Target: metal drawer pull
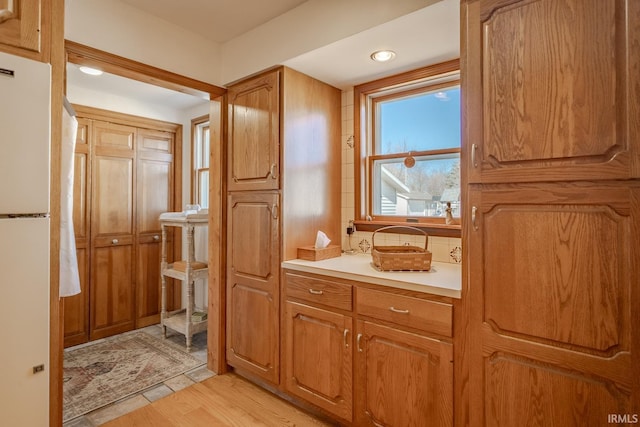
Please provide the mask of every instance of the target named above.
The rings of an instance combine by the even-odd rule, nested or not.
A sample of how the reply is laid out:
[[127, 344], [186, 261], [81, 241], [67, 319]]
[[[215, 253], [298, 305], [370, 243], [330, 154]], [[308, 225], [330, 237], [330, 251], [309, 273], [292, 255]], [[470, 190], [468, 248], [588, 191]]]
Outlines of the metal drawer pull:
[[357, 348], [358, 352], [363, 352], [361, 345], [362, 334], [358, 334], [357, 336], [357, 340], [356, 345], [357, 343]]
[[478, 226], [476, 223], [477, 212], [477, 208], [478, 207], [474, 206], [472, 208], [471, 218], [472, 224], [473, 229], [477, 231], [478, 230]]
[[156, 235], [154, 237], [153, 235], [153, 239], [154, 241], [158, 241], [160, 240], [160, 236]]
[[471, 149], [471, 162], [474, 168], [477, 168], [476, 153], [477, 148], [478, 148], [477, 144], [472, 144]]
[[113, 239], [112, 242], [113, 245], [118, 244], [119, 240], [118, 242], [118, 239]]
[[323, 295], [323, 291], [321, 290], [315, 290], [310, 288], [309, 291], [310, 294], [317, 295]]
[[277, 174], [276, 176], [277, 170], [277, 164], [275, 163], [273, 163], [270, 168], [270, 174], [272, 179], [277, 179]]
[[348, 330], [350, 329], [345, 329], [343, 333], [343, 338], [345, 347], [348, 348], [349, 346], [348, 340], [347, 338], [350, 331]]
[[388, 308], [390, 309], [389, 310], [395, 313], [404, 314], [409, 314], [409, 310], [407, 309], [398, 309], [392, 306]]

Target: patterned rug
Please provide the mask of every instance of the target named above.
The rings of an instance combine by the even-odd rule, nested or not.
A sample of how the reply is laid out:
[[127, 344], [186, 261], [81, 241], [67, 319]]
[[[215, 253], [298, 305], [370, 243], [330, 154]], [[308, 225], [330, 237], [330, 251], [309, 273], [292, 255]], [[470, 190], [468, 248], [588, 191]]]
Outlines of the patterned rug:
[[106, 339], [95, 344], [64, 352], [63, 420], [66, 421], [136, 393], [205, 364], [170, 342], [142, 332], [135, 332]]

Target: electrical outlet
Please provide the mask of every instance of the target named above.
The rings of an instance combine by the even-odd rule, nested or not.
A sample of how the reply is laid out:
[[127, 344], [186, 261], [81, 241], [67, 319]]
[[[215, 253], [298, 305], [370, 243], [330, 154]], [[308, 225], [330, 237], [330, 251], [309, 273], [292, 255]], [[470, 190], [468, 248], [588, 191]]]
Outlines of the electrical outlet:
[[41, 365], [33, 366], [33, 373], [35, 374], [41, 372], [42, 372], [46, 369], [45, 368], [44, 364], [39, 364]]

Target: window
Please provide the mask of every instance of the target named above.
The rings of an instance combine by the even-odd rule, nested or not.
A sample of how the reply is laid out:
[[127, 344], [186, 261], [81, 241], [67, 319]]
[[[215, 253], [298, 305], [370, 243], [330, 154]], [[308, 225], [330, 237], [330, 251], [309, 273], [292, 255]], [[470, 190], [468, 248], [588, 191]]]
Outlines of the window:
[[192, 120], [192, 148], [193, 146], [192, 157], [193, 172], [192, 183], [192, 198], [193, 202], [199, 204], [202, 209], [208, 208], [209, 200], [208, 201], [209, 191], [209, 164], [210, 142], [210, 134], [209, 117], [205, 116]]
[[355, 120], [358, 129], [356, 166], [359, 178], [356, 182], [356, 212], [360, 220], [368, 220], [381, 225], [406, 222], [417, 223], [421, 226], [445, 225], [448, 208], [459, 225], [460, 207], [460, 99], [459, 66], [456, 60], [358, 86], [355, 90], [355, 110], [361, 113]]

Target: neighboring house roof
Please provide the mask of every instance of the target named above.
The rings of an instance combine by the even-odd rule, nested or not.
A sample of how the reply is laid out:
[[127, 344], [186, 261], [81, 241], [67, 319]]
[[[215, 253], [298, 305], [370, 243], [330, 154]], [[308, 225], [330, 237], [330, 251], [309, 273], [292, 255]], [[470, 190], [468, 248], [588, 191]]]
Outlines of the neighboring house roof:
[[383, 166], [381, 166], [381, 176], [382, 180], [386, 182], [390, 185], [395, 188], [397, 193], [410, 193], [410, 188], [403, 183], [396, 177], [392, 174]]

